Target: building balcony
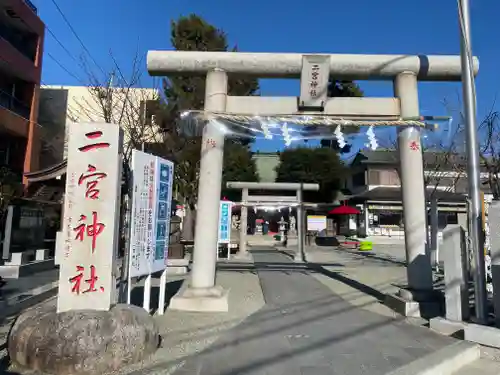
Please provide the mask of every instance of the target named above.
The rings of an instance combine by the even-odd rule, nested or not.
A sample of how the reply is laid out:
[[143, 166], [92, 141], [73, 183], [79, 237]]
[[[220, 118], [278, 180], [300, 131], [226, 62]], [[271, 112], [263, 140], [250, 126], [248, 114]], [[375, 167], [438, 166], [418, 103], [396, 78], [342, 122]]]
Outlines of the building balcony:
[[20, 31], [29, 32], [36, 34], [39, 36], [43, 36], [45, 27], [39, 16], [37, 7], [34, 5], [33, 0], [0, 0], [0, 16], [1, 20], [0, 24], [5, 24]]
[[7, 93], [0, 91], [0, 133], [6, 132], [10, 134], [22, 137], [27, 137], [29, 127], [30, 107], [21, 102]]
[[32, 62], [34, 63], [36, 58], [37, 46], [38, 39], [36, 35], [32, 34], [22, 33], [18, 30], [13, 29], [8, 27], [0, 22], [0, 37], [8, 42], [18, 51]]
[[29, 119], [31, 110], [29, 106], [21, 102], [16, 98], [0, 90], [0, 106], [11, 111], [25, 119]]
[[40, 83], [41, 67], [37, 67], [29, 58], [25, 56], [6, 40], [0, 36], [0, 74], [16, 77], [22, 80], [33, 83]]

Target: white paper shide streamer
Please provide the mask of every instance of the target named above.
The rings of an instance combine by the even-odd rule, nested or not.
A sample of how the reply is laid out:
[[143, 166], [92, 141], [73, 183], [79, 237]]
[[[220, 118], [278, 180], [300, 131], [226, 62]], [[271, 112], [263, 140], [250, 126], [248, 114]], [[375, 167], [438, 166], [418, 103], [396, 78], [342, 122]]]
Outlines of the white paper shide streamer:
[[340, 125], [338, 126], [337, 126], [334, 132], [336, 139], [340, 148], [341, 149], [345, 147], [346, 145], [345, 139]]
[[285, 146], [290, 146], [292, 141], [289, 131], [287, 123], [284, 123], [281, 128], [284, 142], [285, 144]]
[[367, 146], [369, 146], [371, 150], [376, 150], [378, 147], [378, 143], [376, 139], [376, 136], [374, 131], [373, 126], [370, 126], [366, 133], [368, 137], [368, 140], [369, 142]]

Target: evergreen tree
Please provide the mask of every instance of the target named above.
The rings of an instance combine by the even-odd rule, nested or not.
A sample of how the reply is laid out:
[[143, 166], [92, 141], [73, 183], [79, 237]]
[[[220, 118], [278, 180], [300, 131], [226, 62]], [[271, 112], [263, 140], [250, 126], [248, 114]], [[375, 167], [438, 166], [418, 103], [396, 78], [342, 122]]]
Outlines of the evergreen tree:
[[276, 170], [277, 174], [276, 178], [277, 182], [291, 182], [316, 183], [320, 185], [320, 192], [304, 192], [304, 199], [309, 201], [324, 202], [331, 203], [340, 187], [340, 183], [344, 170], [343, 164], [339, 157], [338, 152], [331, 148], [315, 148], [299, 147], [286, 149], [280, 153], [280, 163]]
[[[165, 142], [171, 144], [172, 154], [171, 158], [176, 164], [175, 179], [176, 190], [182, 199], [187, 211], [184, 228], [184, 236], [187, 240], [192, 238], [194, 225], [193, 214], [197, 197], [201, 143], [200, 131], [194, 132], [195, 136], [187, 136], [182, 128], [183, 124], [179, 119], [182, 112], [188, 110], [200, 110], [204, 109], [205, 85], [205, 76], [172, 76], [163, 79], [163, 88], [165, 101], [162, 105], [158, 117], [159, 122], [165, 133]], [[171, 43], [176, 50], [189, 51], [237, 51], [236, 47], [229, 49], [226, 33], [210, 24], [195, 14], [191, 15], [171, 22]], [[223, 180], [241, 180], [256, 179], [256, 173], [249, 175], [249, 171], [255, 170], [248, 145], [252, 138], [227, 139], [225, 149], [225, 166], [223, 172]], [[259, 86], [257, 79], [228, 76], [228, 95], [246, 96], [258, 94]], [[237, 168], [233, 162], [238, 160]], [[228, 173], [232, 178], [227, 178]]]

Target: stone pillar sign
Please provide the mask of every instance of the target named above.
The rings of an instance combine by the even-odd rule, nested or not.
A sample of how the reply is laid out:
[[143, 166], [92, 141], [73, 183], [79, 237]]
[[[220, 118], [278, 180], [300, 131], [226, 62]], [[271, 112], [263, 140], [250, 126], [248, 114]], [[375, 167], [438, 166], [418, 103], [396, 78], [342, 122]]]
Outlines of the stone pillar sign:
[[64, 234], [65, 240], [60, 259], [60, 272], [57, 311], [62, 312], [72, 310], [109, 310], [111, 304], [115, 302], [116, 285], [115, 264], [118, 242], [123, 132], [119, 126], [107, 123], [72, 123], [69, 128], [66, 193], [64, 220]]
[[447, 225], [443, 232], [443, 252], [445, 288], [446, 318], [453, 321], [460, 321], [469, 319], [469, 296], [468, 285], [467, 260], [465, 233], [463, 229], [460, 225]]

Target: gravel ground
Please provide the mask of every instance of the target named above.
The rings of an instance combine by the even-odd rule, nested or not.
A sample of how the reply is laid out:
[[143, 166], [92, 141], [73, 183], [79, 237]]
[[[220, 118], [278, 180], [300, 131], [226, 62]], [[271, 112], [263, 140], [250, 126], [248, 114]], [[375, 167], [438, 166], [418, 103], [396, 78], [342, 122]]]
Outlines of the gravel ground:
[[[162, 338], [161, 346], [155, 354], [145, 362], [131, 366], [117, 373], [116, 375], [170, 374], [183, 364], [183, 359], [206, 348], [216, 340], [222, 332], [233, 327], [258, 310], [262, 308], [265, 304], [258, 276], [254, 273], [247, 271], [219, 271], [217, 275], [217, 284], [226, 289], [230, 289], [229, 298], [230, 313], [192, 313], [167, 310], [163, 316], [155, 316]], [[8, 361], [6, 349], [6, 342], [9, 329], [15, 317], [9, 317], [0, 324], [0, 374], [8, 373]], [[43, 303], [56, 305], [56, 297]], [[12, 374], [18, 374], [18, 370], [11, 368]]]
[[228, 313], [192, 313], [167, 310], [165, 315], [157, 318], [162, 338], [162, 344], [160, 348], [147, 363], [134, 366], [121, 374], [148, 375], [169, 375], [182, 366], [186, 357], [201, 351], [217, 340], [221, 333], [240, 323], [250, 315], [262, 308], [265, 304], [258, 276], [254, 273], [245, 271], [218, 271], [217, 276], [217, 285], [230, 290], [229, 297], [229, 304], [230, 308]]

